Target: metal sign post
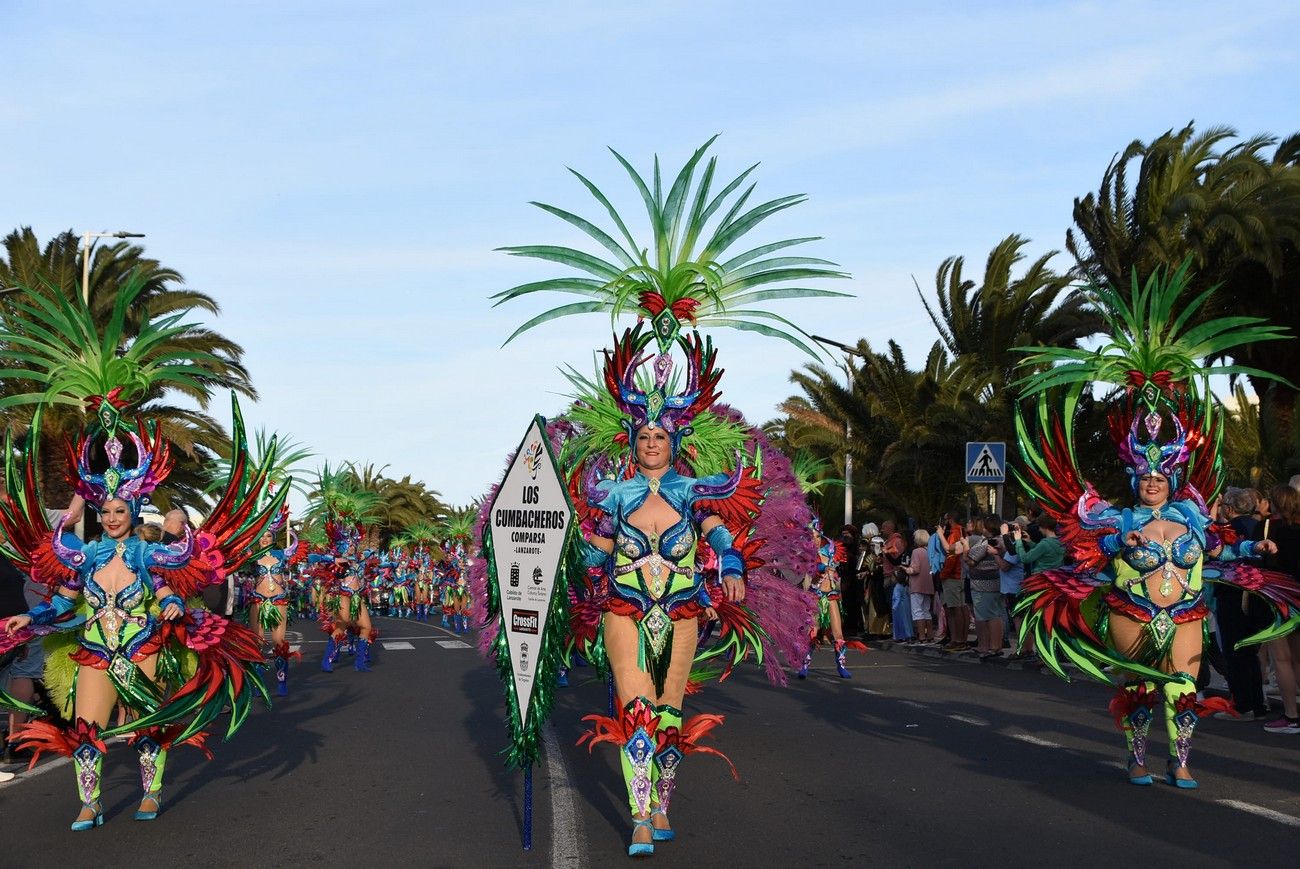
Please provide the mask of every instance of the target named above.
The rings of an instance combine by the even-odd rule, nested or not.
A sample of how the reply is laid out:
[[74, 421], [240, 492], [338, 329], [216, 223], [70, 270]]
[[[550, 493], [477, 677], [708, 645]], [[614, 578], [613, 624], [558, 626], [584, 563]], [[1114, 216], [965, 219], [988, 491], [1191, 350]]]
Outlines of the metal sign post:
[[980, 484], [992, 486], [993, 503], [989, 506], [994, 514], [1001, 517], [1003, 509], [1004, 486], [1007, 468], [1005, 442], [967, 442], [965, 454], [966, 480], [967, 484]]
[[567, 619], [567, 556], [576, 526], [574, 511], [547, 436], [545, 419], [539, 415], [532, 420], [490, 507], [484, 528], [483, 553], [488, 565], [489, 610], [498, 616], [500, 631], [494, 650], [506, 693], [508, 724], [512, 743], [508, 751], [509, 762], [524, 767], [523, 848], [529, 851], [532, 843], [532, 765], [539, 749], [540, 731], [554, 698], [554, 690], [538, 690], [538, 686], [554, 686]]

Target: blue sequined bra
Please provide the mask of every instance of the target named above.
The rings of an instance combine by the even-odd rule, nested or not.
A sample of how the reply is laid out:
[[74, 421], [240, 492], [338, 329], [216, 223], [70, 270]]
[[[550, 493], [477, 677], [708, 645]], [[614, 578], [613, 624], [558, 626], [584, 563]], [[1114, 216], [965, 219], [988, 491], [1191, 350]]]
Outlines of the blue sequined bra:
[[1172, 541], [1166, 542], [1151, 540], [1141, 546], [1125, 546], [1121, 551], [1121, 558], [1133, 569], [1142, 573], [1147, 573], [1159, 569], [1167, 562], [1180, 569], [1189, 570], [1201, 559], [1204, 553], [1202, 544], [1192, 532], [1188, 531]]

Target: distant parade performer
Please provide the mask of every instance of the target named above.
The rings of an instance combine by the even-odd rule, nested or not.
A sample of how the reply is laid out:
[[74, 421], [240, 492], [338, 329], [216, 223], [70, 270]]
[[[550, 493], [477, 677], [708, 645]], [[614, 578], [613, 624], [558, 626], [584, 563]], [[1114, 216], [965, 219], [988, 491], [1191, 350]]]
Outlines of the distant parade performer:
[[327, 520], [326, 532], [332, 544], [333, 553], [313, 556], [314, 560], [329, 567], [322, 589], [319, 623], [328, 640], [321, 667], [324, 672], [332, 672], [340, 653], [347, 648], [353, 652], [355, 669], [360, 672], [369, 671], [370, 644], [379, 635], [372, 625], [367, 600], [367, 583], [363, 575], [368, 558], [366, 553], [355, 563], [351, 556], [360, 538], [360, 531], [345, 518]]
[[[629, 856], [646, 856], [676, 835], [667, 815], [683, 758], [695, 751], [723, 756], [701, 742], [724, 720], [719, 714], [682, 715], [689, 682], [724, 677], [750, 655], [765, 664], [772, 681], [785, 684], [784, 668], [803, 660], [816, 603], [797, 583], [817, 571], [816, 547], [806, 531], [812, 517], [788, 461], [759, 430], [717, 400], [720, 376], [713, 345], [695, 327], [737, 325], [805, 345], [744, 303], [783, 296], [781, 289], [766, 289], [728, 309], [728, 297], [768, 282], [764, 251], [801, 243], [797, 239], [739, 255], [752, 279], [731, 283], [720, 253], [749, 226], [726, 227], [706, 232], [703, 226], [738, 180], [707, 207], [714, 160], [693, 194], [690, 177], [708, 144], [680, 172], [665, 203], [619, 158], [643, 193], [656, 234], [651, 244], [635, 244], [615, 216], [626, 250], [611, 235], [573, 219], [619, 260], [605, 263], [589, 253], [554, 247], [506, 248], [509, 253], [583, 264], [595, 278], [569, 276], [533, 283], [499, 294], [502, 300], [541, 290], [576, 292], [587, 301], [539, 315], [518, 331], [575, 311], [636, 314], [637, 322], [606, 351], [597, 382], [567, 371], [577, 391], [573, 405], [547, 427], [581, 523], [575, 562], [588, 566], [579, 582], [570, 575], [570, 652], [611, 671], [617, 700], [614, 716], [590, 715], [593, 728], [581, 742], [613, 744], [618, 750], [633, 827]], [[839, 277], [816, 260], [793, 257], [810, 265], [804, 277]], [[701, 631], [716, 626], [717, 641], [700, 647]], [[801, 196], [754, 207], [782, 210]], [[493, 630], [482, 641], [495, 650]]]
[[434, 584], [432, 571], [427, 550], [421, 549], [416, 552], [411, 561], [410, 568], [415, 571], [414, 589], [414, 601], [417, 620], [422, 622], [427, 621], [429, 608], [431, 604]]
[[456, 583], [459, 572], [453, 561], [450, 557], [444, 557], [435, 568], [435, 598], [441, 611], [441, 627], [451, 629], [452, 625], [450, 620], [454, 610], [451, 592]]
[[456, 633], [467, 633], [470, 628], [470, 611], [472, 599], [468, 576], [467, 561], [464, 546], [458, 542], [452, 549], [448, 567], [448, 580], [445, 585], [445, 612], [449, 610], [453, 628]]
[[405, 560], [399, 552], [390, 554], [381, 566], [388, 571], [392, 598], [390, 615], [397, 618], [410, 618], [413, 614], [414, 583], [415, 575], [409, 570]]
[[275, 536], [269, 529], [259, 540], [258, 546], [265, 553], [251, 563], [253, 575], [250, 591], [251, 600], [249, 622], [259, 640], [264, 642], [266, 633], [270, 632], [272, 645], [271, 652], [278, 696], [287, 696], [287, 677], [290, 660], [301, 660], [301, 654], [292, 651], [286, 639], [293, 586], [288, 565], [297, 550], [298, 542], [290, 530], [288, 544], [284, 549], [273, 548]]
[[[819, 564], [817, 573], [810, 577], [808, 588], [818, 599], [818, 615], [810, 636], [809, 649], [797, 673], [798, 678], [805, 679], [812, 661], [813, 653], [821, 637], [828, 635], [832, 638], [837, 670], [841, 678], [852, 678], [846, 664], [846, 649], [850, 647], [843, 634], [840, 586], [837, 567], [844, 562], [843, 546], [825, 535], [819, 520], [815, 520], [809, 528], [818, 543]], [[854, 648], [866, 649], [861, 643], [855, 643]]]
[[[1230, 708], [1222, 698], [1198, 698], [1196, 680], [1207, 638], [1207, 582], [1234, 585], [1271, 606], [1273, 623], [1237, 645], [1253, 644], [1284, 636], [1300, 624], [1300, 585], [1284, 574], [1263, 570], [1243, 560], [1275, 553], [1274, 542], [1239, 540], [1229, 524], [1216, 522], [1212, 506], [1222, 487], [1219, 447], [1223, 412], [1208, 391], [1207, 377], [1221, 371], [1198, 361], [1208, 352], [1185, 324], [1205, 298], [1184, 295], [1190, 281], [1186, 266], [1172, 273], [1161, 271], [1124, 294], [1108, 286], [1093, 287], [1091, 295], [1113, 330], [1102, 350], [1091, 353], [1047, 348], [1030, 352], [1023, 396], [1037, 400], [1037, 437], [1030, 437], [1032, 420], [1019, 419], [1024, 467], [1014, 469], [1018, 479], [1055, 522], [1073, 564], [1039, 571], [1025, 578], [1017, 613], [1024, 616], [1020, 640], [1031, 637], [1046, 666], [1068, 680], [1062, 664], [1069, 661], [1098, 682], [1119, 685], [1109, 708], [1126, 740], [1129, 782], [1146, 787], [1154, 782], [1147, 763], [1148, 734], [1156, 707], [1163, 707], [1169, 743], [1165, 782], [1182, 789], [1198, 787], [1187, 762], [1198, 717]], [[1136, 503], [1123, 509], [1111, 505], [1084, 479], [1075, 457], [1073, 427], [1080, 398], [1095, 383], [1112, 394], [1108, 425]], [[1285, 336], [1257, 318], [1239, 318], [1216, 331], [1215, 354], [1249, 343]], [[1034, 560], [1016, 530], [1016, 551], [1023, 561]]]
[[[191, 744], [208, 754], [206, 730], [229, 705], [228, 737], [244, 722], [255, 696], [268, 698], [260, 677], [262, 658], [256, 634], [199, 605], [204, 587], [225, 584], [227, 574], [262, 554], [254, 545], [280, 508], [284, 491], [259, 506], [267, 478], [251, 465], [238, 402], [233, 400], [232, 461], [216, 505], [198, 529], [184, 528], [175, 544], [148, 542], [135, 532], [144, 505], [173, 470], [172, 446], [143, 415], [126, 416], [134, 404], [165, 386], [169, 378], [192, 376], [195, 367], [186, 361], [160, 368], [143, 364], [134, 352], [67, 354], [68, 335], [98, 336], [97, 325], [79, 295], [55, 314], [28, 311], [43, 322], [43, 333], [62, 335], [57, 345], [28, 355], [29, 363], [50, 356], [40, 403], [84, 404], [90, 419], [66, 452], [68, 478], [76, 486], [73, 507], [50, 526], [36, 486], [42, 410], [38, 410], [22, 446], [5, 439], [9, 471], [0, 500], [0, 528], [4, 552], [46, 595], [29, 613], [7, 618], [0, 633], [0, 654], [42, 637], [47, 654], [44, 680], [64, 719], [28, 721], [16, 735], [22, 748], [33, 750], [32, 765], [45, 750], [70, 757], [81, 809], [71, 829], [88, 831], [104, 823], [101, 789], [103, 759], [110, 739], [127, 735], [137, 752], [143, 795], [134, 818], [151, 822], [161, 811], [165, 766], [171, 747]], [[70, 532], [85, 503], [97, 513], [104, 534], [85, 543]], [[117, 308], [124, 311], [145, 284], [134, 279], [120, 291]], [[43, 712], [0, 693], [0, 701], [37, 716]], [[109, 727], [115, 705], [130, 712], [125, 723]], [[145, 312], [140, 334], [157, 328]], [[97, 384], [102, 391], [86, 395], [87, 384]]]

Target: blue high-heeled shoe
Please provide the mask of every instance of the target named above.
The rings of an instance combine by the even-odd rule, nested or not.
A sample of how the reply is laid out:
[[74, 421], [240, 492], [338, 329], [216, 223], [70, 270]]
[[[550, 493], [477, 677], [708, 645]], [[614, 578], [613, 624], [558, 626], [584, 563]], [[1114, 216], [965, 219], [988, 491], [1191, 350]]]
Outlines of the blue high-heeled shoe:
[[1195, 779], [1179, 779], [1175, 774], [1176, 769], [1184, 767], [1178, 767], [1170, 763], [1167, 768], [1166, 779], [1166, 783], [1181, 789], [1196, 789], [1200, 786]]
[[84, 820], [75, 820], [71, 825], [70, 829], [73, 831], [85, 831], [103, 825], [104, 819], [101, 802], [97, 801], [93, 803], [83, 803], [83, 808], [90, 809], [95, 813], [93, 818]]
[[[675, 832], [670, 828], [665, 829], [653, 828], [652, 833], [652, 840], [656, 842], [671, 841], [675, 839]], [[651, 821], [654, 815], [661, 815], [667, 820], [666, 812], [661, 809], [654, 809], [652, 813]]]
[[1134, 776], [1133, 771], [1139, 764], [1131, 755], [1127, 762], [1127, 768], [1129, 776], [1129, 783], [1133, 785], [1142, 786], [1149, 786], [1153, 784], [1154, 780], [1149, 772], [1140, 776]]
[[[654, 843], [642, 843], [632, 842], [628, 848], [628, 855], [631, 857], [638, 857], [649, 856], [654, 853]], [[651, 819], [647, 819], [641, 820], [633, 820], [633, 834], [635, 835], [636, 830], [643, 827], [647, 827], [651, 829], [653, 839], [654, 832]]]
[[141, 802], [148, 800], [153, 802], [155, 806], [155, 810], [151, 811], [137, 810], [134, 817], [135, 821], [151, 821], [156, 819], [161, 809], [161, 789], [144, 794]]

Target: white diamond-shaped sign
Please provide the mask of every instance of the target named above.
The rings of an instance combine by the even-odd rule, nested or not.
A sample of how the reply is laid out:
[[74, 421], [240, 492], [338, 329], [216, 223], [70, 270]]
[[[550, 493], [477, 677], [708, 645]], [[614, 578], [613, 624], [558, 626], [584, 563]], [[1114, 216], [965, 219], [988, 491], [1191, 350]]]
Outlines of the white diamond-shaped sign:
[[552, 594], [573, 515], [566, 489], [547, 442], [543, 419], [539, 416], [533, 419], [491, 506], [489, 517], [503, 629], [507, 638], [511, 670], [520, 710], [520, 727], [527, 727], [540, 653], [552, 599]]

